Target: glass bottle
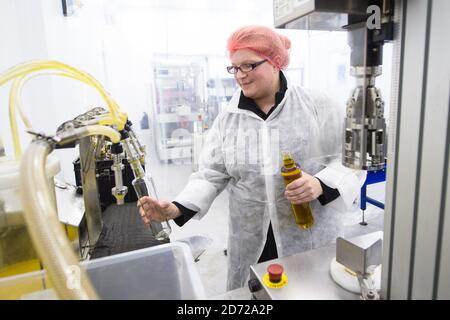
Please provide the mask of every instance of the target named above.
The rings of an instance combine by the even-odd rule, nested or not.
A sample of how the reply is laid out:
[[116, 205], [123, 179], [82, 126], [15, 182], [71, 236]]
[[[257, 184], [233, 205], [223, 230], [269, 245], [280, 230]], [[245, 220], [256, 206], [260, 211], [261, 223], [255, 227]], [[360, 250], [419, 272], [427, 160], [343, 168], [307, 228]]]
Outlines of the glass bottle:
[[[151, 177], [144, 176], [142, 177], [136, 177], [132, 182], [135, 191], [138, 198], [139, 199], [144, 196], [150, 196], [157, 199], [156, 189], [154, 185], [153, 181]], [[150, 227], [154, 235], [156, 240], [168, 240], [171, 233], [171, 229], [170, 225], [168, 221], [163, 221], [161, 222], [152, 220], [150, 224]]]
[[[302, 172], [299, 166], [295, 162], [290, 152], [288, 151], [282, 151], [283, 165], [281, 169], [281, 175], [283, 176], [285, 185], [286, 186], [291, 182], [301, 177], [302, 176]], [[304, 229], [310, 228], [314, 223], [314, 219], [309, 203], [304, 203], [302, 204], [291, 204], [296, 222], [298, 226]]]

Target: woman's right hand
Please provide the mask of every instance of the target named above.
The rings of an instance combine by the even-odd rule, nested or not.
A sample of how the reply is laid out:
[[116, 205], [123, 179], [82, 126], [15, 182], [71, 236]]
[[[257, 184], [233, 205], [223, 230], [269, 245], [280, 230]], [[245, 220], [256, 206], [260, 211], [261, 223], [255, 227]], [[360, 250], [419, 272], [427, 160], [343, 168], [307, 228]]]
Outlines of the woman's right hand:
[[170, 202], [165, 201], [156, 199], [148, 196], [144, 196], [138, 200], [137, 205], [139, 209], [140, 214], [144, 224], [149, 225], [153, 221], [164, 221], [172, 219], [179, 217], [181, 213], [177, 206]]

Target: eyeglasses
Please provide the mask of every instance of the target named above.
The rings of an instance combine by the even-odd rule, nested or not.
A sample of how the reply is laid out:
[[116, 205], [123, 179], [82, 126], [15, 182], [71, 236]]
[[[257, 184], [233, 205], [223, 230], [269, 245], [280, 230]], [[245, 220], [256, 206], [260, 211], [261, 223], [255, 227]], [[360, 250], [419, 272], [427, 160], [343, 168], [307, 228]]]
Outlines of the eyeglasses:
[[226, 68], [229, 73], [231, 74], [235, 74], [240, 70], [245, 73], [252, 71], [253, 69], [267, 61], [266, 59], [255, 63], [249, 64], [242, 64], [242, 65], [238, 67], [234, 66], [229, 66]]

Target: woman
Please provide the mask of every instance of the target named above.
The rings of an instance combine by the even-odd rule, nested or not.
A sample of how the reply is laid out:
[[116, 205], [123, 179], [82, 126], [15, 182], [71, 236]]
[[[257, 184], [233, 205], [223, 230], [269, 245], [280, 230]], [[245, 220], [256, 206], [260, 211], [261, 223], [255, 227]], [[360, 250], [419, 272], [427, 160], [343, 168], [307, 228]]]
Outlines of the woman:
[[[289, 64], [290, 40], [269, 28], [260, 26], [248, 26], [239, 29], [230, 36], [227, 46], [231, 63], [227, 70], [234, 75], [241, 89], [233, 96], [227, 108], [218, 115], [208, 135], [201, 154], [198, 172], [192, 174], [187, 185], [172, 203], [148, 198], [142, 199], [140, 212], [145, 224], [153, 220], [173, 219], [180, 226], [194, 216], [199, 219], [205, 215], [216, 197], [228, 186], [229, 196], [228, 291], [244, 286], [248, 277], [250, 265], [326, 245], [342, 235], [342, 226], [339, 212], [344, 212], [355, 200], [365, 179], [365, 172], [353, 170], [342, 166], [338, 154], [341, 149], [343, 110], [323, 95], [310, 92], [289, 82], [281, 71]], [[280, 174], [281, 160], [281, 150], [289, 150], [303, 170], [303, 176], [291, 183], [285, 188]], [[300, 204], [310, 202], [315, 222], [307, 231], [296, 226], [290, 203]]]

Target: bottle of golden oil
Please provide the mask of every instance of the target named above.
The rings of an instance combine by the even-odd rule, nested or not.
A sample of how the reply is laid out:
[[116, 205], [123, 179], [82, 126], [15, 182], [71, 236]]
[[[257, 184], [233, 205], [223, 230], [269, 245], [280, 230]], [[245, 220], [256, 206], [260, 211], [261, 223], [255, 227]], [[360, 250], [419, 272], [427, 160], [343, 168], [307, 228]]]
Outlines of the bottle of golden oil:
[[[283, 165], [281, 169], [281, 175], [283, 176], [285, 185], [286, 186], [291, 182], [301, 177], [302, 176], [302, 172], [298, 165], [295, 162], [290, 152], [288, 151], [282, 151]], [[310, 228], [314, 224], [314, 219], [310, 207], [309, 203], [305, 203], [301, 204], [291, 204], [296, 222], [298, 226], [304, 229]]]

